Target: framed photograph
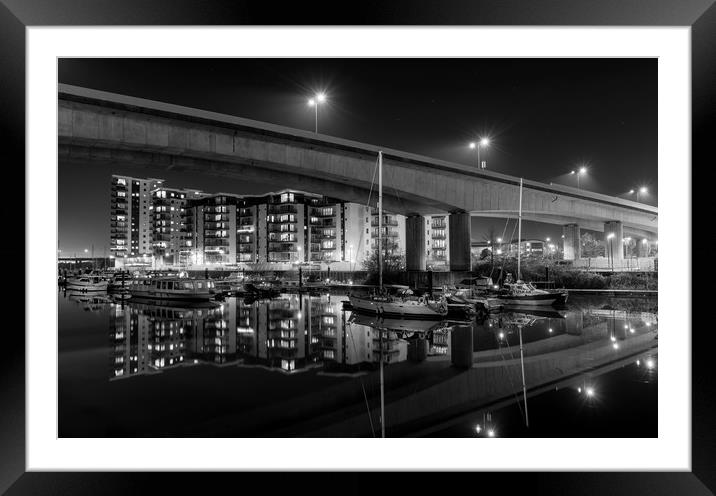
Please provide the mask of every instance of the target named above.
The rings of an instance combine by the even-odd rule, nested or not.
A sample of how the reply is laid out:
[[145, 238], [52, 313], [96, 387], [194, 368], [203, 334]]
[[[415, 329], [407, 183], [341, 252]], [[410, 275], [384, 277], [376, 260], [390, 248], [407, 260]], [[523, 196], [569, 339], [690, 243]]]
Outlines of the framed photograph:
[[134, 490], [153, 477], [120, 472], [229, 471], [351, 471], [402, 471], [477, 472], [498, 482], [506, 470], [569, 494], [711, 493], [714, 432], [707, 342], [692, 330], [692, 286], [691, 257], [707, 258], [692, 240], [692, 165], [705, 160], [708, 121], [713, 119], [716, 9], [709, 0], [690, 4], [625, 2], [616, 9], [583, 2], [553, 2], [540, 8], [484, 2], [431, 5], [411, 2], [410, 9], [312, 17], [291, 9], [278, 13], [216, 2], [213, 11], [153, 4], [132, 9], [6, 1], [0, 8], [3, 31], [3, 102], [9, 167], [22, 163], [25, 177], [25, 334], [10, 334], [10, 357], [4, 365], [1, 490], [15, 495], [57, 489], [70, 494]]

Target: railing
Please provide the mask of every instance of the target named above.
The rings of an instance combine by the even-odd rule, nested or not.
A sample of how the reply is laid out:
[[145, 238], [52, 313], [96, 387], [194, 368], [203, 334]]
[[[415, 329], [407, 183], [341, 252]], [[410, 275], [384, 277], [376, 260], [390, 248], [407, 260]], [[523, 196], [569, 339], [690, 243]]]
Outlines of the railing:
[[[393, 219], [382, 222], [382, 226], [394, 226], [392, 227], [398, 226], [398, 221]], [[371, 227], [378, 227], [379, 225], [378, 221], [377, 220], [373, 220], [372, 222], [371, 220]]]
[[595, 258], [583, 258], [577, 259], [572, 262], [572, 267], [598, 272], [626, 272], [630, 271], [639, 272], [654, 272], [658, 270], [658, 258], [654, 257], [636, 257], [619, 260], [612, 260], [606, 257], [597, 257]]

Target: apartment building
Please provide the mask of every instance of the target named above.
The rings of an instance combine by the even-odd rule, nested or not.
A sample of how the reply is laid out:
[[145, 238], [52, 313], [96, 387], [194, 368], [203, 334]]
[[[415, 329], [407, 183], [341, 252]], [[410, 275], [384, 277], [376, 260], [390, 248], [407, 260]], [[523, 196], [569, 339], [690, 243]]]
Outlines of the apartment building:
[[[116, 266], [156, 268], [165, 266], [244, 265], [248, 268], [287, 270], [302, 264], [326, 267], [339, 271], [360, 270], [365, 259], [377, 250], [378, 218], [377, 209], [320, 195], [292, 190], [287, 190], [261, 195], [242, 196], [229, 193], [206, 193], [196, 190], [167, 187], [161, 179], [143, 179], [113, 175], [111, 202], [111, 244]], [[386, 254], [405, 254], [405, 216], [383, 212], [382, 233]], [[440, 250], [436, 236], [436, 245], [425, 249], [437, 254]]]
[[153, 253], [152, 200], [152, 191], [161, 186], [163, 180], [154, 178], [144, 179], [118, 175], [113, 175], [111, 179], [110, 226], [110, 251], [115, 260], [119, 260], [122, 266], [127, 261], [150, 264]]

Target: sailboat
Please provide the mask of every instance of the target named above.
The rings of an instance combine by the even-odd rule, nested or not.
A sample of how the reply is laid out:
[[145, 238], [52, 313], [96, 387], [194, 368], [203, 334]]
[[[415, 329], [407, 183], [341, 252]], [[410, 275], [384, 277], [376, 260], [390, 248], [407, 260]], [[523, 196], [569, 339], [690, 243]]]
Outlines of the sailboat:
[[383, 285], [382, 260], [382, 152], [378, 151], [378, 162], [379, 191], [378, 202], [378, 244], [379, 290], [377, 294], [366, 296], [349, 295], [349, 300], [354, 310], [361, 312], [383, 316], [395, 316], [407, 318], [419, 318], [440, 319], [448, 313], [448, 305], [444, 295], [437, 301], [426, 296], [415, 297], [409, 289], [394, 295], [388, 294]]
[[519, 213], [518, 218], [518, 246], [517, 269], [517, 281], [505, 283], [496, 296], [507, 305], [526, 306], [557, 305], [565, 305], [568, 295], [566, 291], [551, 291], [538, 289], [531, 284], [521, 280], [521, 231], [522, 209], [522, 199], [523, 181], [520, 177]]

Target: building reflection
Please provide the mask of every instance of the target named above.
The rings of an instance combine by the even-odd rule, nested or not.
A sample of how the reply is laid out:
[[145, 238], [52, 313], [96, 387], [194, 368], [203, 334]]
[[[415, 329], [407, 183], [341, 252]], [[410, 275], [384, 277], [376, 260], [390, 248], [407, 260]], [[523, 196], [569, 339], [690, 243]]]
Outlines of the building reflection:
[[521, 328], [526, 356], [559, 351], [602, 340], [620, 354], [622, 344], [645, 333], [656, 333], [657, 324], [656, 313], [622, 312], [611, 310], [560, 310], [510, 309], [483, 319], [456, 323], [386, 319], [360, 315], [344, 310], [342, 298], [325, 294], [318, 296], [287, 294], [270, 300], [246, 300], [230, 298], [223, 302], [191, 306], [187, 304], [166, 305], [132, 299], [119, 303], [76, 301], [82, 305], [101, 305], [102, 309], [109, 307], [110, 379], [157, 373], [166, 369], [204, 364], [219, 366], [258, 367], [281, 373], [292, 374], [320, 368], [323, 373], [349, 374], [376, 368], [382, 358], [384, 364], [430, 360], [449, 360], [469, 368], [472, 363], [492, 359], [490, 353], [518, 345], [518, 332]]

